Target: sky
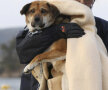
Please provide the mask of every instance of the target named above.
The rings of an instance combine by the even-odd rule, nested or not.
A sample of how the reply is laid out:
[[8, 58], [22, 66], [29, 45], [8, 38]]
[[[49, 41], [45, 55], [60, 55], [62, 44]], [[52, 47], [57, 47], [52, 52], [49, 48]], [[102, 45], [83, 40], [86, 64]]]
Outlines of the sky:
[[[23, 6], [28, 3], [32, 1], [35, 1], [33, 0], [0, 0], [0, 29], [6, 28], [17, 27], [25, 26], [25, 17], [20, 15], [20, 11]], [[107, 11], [108, 7], [108, 0], [96, 0], [95, 4], [94, 5], [92, 10], [94, 15], [102, 18], [106, 20], [108, 20], [108, 9]]]

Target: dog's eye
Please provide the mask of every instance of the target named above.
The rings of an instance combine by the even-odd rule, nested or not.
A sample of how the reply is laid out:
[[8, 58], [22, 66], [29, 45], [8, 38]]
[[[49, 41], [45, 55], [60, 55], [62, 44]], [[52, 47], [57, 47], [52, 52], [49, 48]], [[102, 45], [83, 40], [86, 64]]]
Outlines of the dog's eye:
[[42, 14], [47, 13], [47, 10], [45, 9], [41, 9], [41, 13], [44, 13]]
[[35, 9], [33, 9], [29, 11], [31, 12], [29, 13], [34, 13], [35, 11]]

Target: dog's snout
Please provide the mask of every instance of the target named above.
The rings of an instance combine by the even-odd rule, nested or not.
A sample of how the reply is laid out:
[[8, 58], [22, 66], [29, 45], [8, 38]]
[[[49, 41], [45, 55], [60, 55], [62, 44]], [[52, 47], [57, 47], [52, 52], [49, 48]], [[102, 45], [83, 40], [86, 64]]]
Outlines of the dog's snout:
[[39, 22], [40, 21], [40, 17], [38, 16], [36, 16], [35, 19], [36, 22]]

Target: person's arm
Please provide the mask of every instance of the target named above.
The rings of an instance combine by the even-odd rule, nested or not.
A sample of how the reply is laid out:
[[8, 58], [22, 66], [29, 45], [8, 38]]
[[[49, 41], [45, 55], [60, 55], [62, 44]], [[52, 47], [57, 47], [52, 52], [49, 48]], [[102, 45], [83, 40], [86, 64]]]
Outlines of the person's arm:
[[95, 17], [96, 24], [97, 30], [98, 35], [100, 36], [104, 43], [107, 49], [108, 52], [108, 21], [101, 19], [97, 17]]
[[85, 32], [84, 31], [78, 24], [74, 23], [64, 23], [62, 24], [56, 25], [56, 29], [59, 30], [61, 30], [66, 36], [66, 38], [79, 38], [83, 36], [84, 34], [85, 36]]
[[[74, 23], [69, 23], [67, 24], [63, 24], [55, 25], [45, 29], [43, 29], [43, 32], [39, 33], [33, 35], [28, 33], [28, 31], [23, 31], [19, 34], [18, 35], [16, 39], [16, 48], [20, 61], [21, 64], [27, 64], [37, 55], [44, 52], [53, 42], [62, 38], [78, 38], [84, 35], [85, 34], [83, 29], [80, 28], [80, 26]], [[62, 25], [65, 29], [65, 31], [63, 31]]]

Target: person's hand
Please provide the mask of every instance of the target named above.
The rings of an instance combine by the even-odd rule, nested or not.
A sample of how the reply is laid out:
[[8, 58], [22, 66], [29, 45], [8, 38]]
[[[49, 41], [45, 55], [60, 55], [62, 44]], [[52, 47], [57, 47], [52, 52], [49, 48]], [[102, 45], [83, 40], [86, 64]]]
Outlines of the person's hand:
[[65, 33], [66, 34], [66, 38], [77, 38], [81, 37], [85, 34], [84, 30], [77, 24], [75, 23], [61, 23], [63, 24], [55, 25], [54, 25], [46, 29], [52, 29], [59, 30]]

